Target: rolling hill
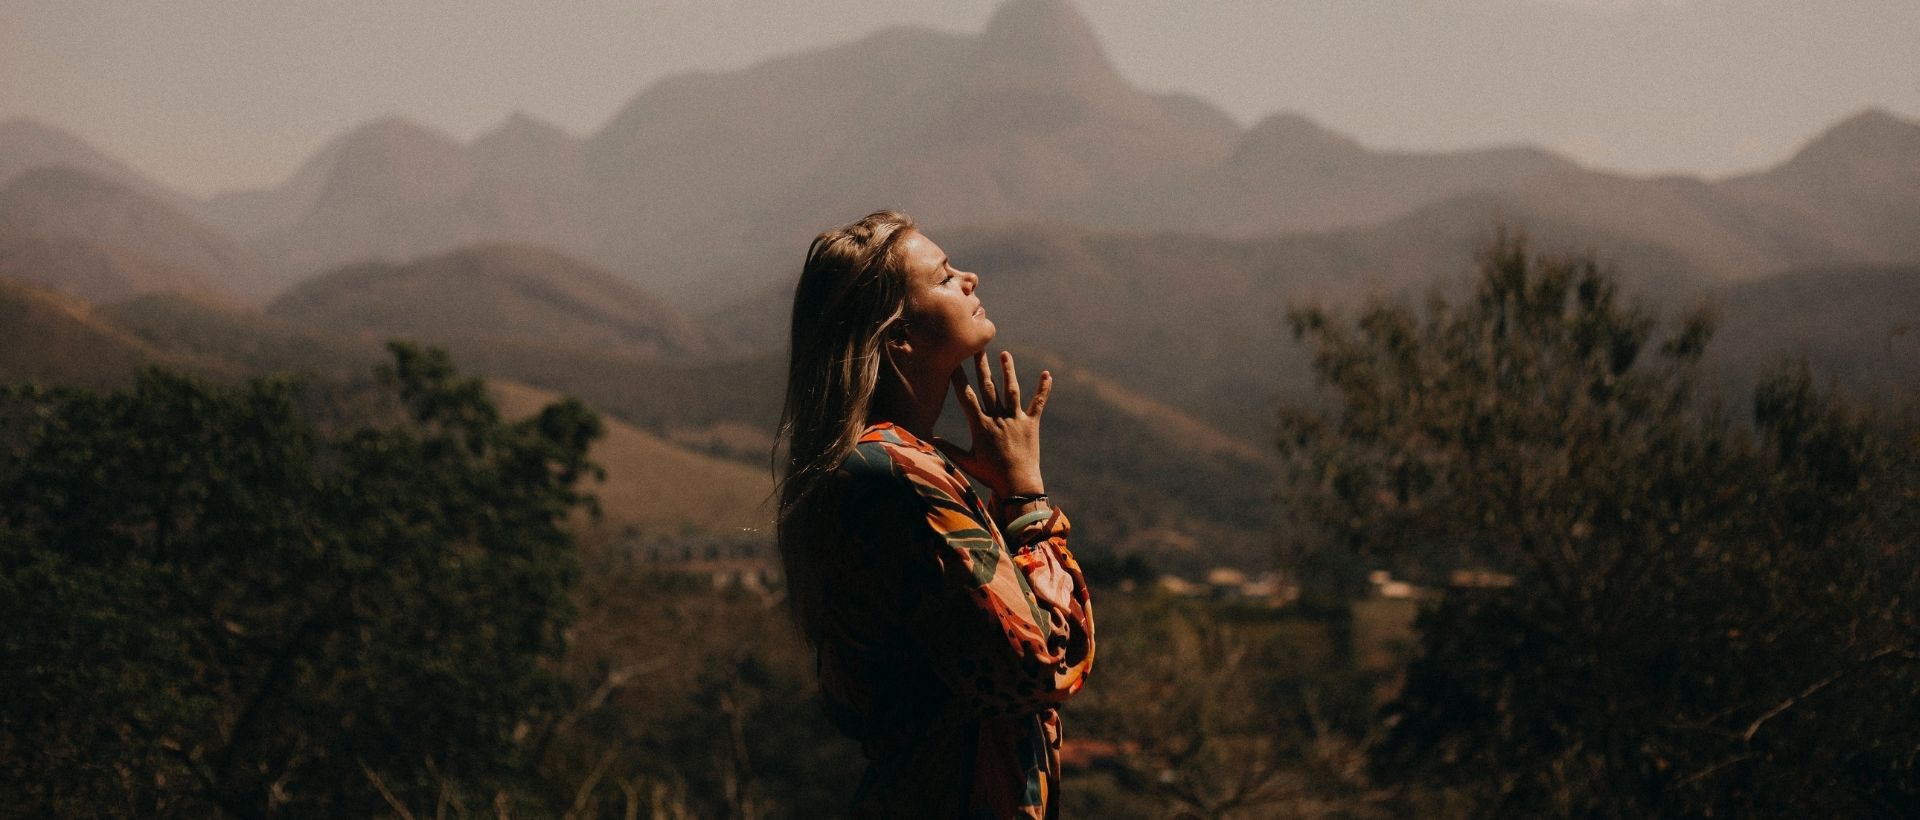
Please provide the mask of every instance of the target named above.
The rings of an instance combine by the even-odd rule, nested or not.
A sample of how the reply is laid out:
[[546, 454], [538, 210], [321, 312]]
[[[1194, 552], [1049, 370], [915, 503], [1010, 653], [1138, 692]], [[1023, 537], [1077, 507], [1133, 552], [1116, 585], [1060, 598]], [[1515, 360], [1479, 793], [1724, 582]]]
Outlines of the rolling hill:
[[36, 284], [95, 303], [127, 298], [141, 294], [172, 291], [211, 294], [221, 293], [223, 289], [196, 271], [146, 257], [133, 250], [101, 245], [76, 236], [0, 235], [0, 277]]
[[[38, 252], [50, 259], [56, 252], [66, 257], [91, 256], [93, 261], [74, 260], [57, 263], [34, 278], [64, 289], [69, 283], [52, 279], [68, 267], [81, 278], [81, 290], [111, 298], [125, 294], [126, 288], [150, 286], [193, 289], [258, 299], [271, 287], [261, 263], [250, 251], [170, 205], [117, 182], [66, 166], [44, 166], [22, 173], [0, 191], [0, 239], [40, 241]], [[91, 247], [92, 251], [79, 251], [79, 242]]]
[[203, 376], [231, 376], [236, 370], [225, 363], [159, 348], [98, 315], [85, 301], [38, 286], [0, 278], [0, 384], [31, 382], [47, 387], [60, 386], [103, 390], [127, 387], [140, 367], [155, 365]]
[[401, 264], [370, 262], [341, 268], [300, 283], [270, 304], [270, 313], [318, 327], [377, 339], [400, 335], [436, 343], [481, 335], [491, 341], [617, 351], [645, 356], [689, 356], [707, 352], [703, 334], [670, 307], [619, 278], [551, 250], [533, 245], [490, 244], [463, 248]]
[[[756, 531], [770, 544], [773, 513], [770, 499], [773, 487], [769, 472], [734, 461], [694, 452], [614, 418], [604, 418], [607, 434], [590, 449], [589, 457], [605, 470], [605, 480], [589, 481], [586, 489], [598, 495], [605, 516], [597, 525], [617, 533], [628, 528], [649, 532], [679, 533], [685, 531], [727, 532]], [[491, 379], [488, 391], [507, 418], [523, 418], [562, 398], [558, 394], [508, 380]]]
[[152, 293], [98, 306], [94, 315], [152, 345], [174, 353], [224, 362], [236, 371], [252, 374], [294, 371], [334, 377], [363, 375], [388, 357], [377, 341], [329, 332], [266, 314], [259, 310], [181, 293]]

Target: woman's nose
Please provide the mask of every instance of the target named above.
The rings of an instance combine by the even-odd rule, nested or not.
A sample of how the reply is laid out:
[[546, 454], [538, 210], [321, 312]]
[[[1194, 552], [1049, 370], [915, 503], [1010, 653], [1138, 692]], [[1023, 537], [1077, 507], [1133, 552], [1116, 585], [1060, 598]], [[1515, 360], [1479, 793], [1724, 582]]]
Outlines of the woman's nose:
[[980, 278], [977, 274], [970, 272], [964, 272], [964, 278], [967, 288], [967, 292], [970, 293], [978, 287]]

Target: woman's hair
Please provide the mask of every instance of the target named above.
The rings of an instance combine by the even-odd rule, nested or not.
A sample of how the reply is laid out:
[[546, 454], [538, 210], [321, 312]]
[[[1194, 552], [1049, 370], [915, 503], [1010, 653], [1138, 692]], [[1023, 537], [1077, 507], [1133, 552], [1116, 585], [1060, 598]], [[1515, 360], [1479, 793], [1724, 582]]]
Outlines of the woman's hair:
[[821, 233], [813, 240], [795, 294], [792, 317], [789, 375], [778, 437], [785, 450], [778, 491], [777, 541], [782, 555], [789, 603], [796, 621], [808, 641], [820, 643], [826, 594], [823, 570], [837, 541], [838, 510], [830, 480], [854, 447], [866, 423], [884, 361], [887, 336], [903, 318], [909, 287], [899, 248], [902, 239], [916, 228], [910, 217], [894, 211], [878, 211], [848, 225]]

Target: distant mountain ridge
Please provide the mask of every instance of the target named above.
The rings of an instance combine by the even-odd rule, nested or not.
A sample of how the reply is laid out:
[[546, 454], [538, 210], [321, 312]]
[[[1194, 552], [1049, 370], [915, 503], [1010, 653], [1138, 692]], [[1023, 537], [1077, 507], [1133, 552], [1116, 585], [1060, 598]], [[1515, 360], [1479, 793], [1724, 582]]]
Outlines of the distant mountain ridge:
[[592, 238], [584, 225], [585, 200], [578, 171], [578, 144], [561, 130], [517, 113], [496, 129], [466, 146], [444, 134], [395, 116], [371, 122], [333, 141], [308, 169], [312, 175], [264, 202], [278, 221], [234, 224], [235, 230], [248, 232], [279, 271], [296, 276], [367, 259], [399, 260], [479, 242], [526, 242], [564, 248], [577, 255], [591, 248]]
[[843, 46], [781, 58], [737, 72], [670, 78], [645, 91], [587, 141], [588, 162], [609, 224], [605, 256], [617, 269], [634, 270], [682, 304], [712, 304], [739, 282], [763, 281], [793, 264], [812, 233], [882, 206], [906, 208], [928, 224], [994, 223], [1024, 219], [1064, 207], [1118, 174], [1168, 175], [1201, 167], [1229, 149], [1236, 128], [1224, 114], [1191, 100], [1171, 100], [1132, 88], [1113, 69], [1078, 11], [1062, 0], [1015, 0], [1002, 6], [977, 37], [906, 28], [884, 30]]
[[[892, 27], [838, 46], [788, 55], [740, 70], [671, 75], [644, 89], [594, 133], [580, 138], [519, 112], [468, 144], [397, 116], [365, 123], [333, 138], [279, 187], [218, 195], [197, 208], [198, 217], [244, 243], [283, 285], [328, 269], [375, 258], [394, 262], [482, 242], [541, 243], [624, 277], [688, 311], [707, 311], [792, 275], [810, 235], [878, 207], [905, 208], [933, 230], [1062, 223], [1097, 229], [1188, 232], [1245, 239], [1382, 224], [1458, 197], [1498, 196], [1512, 220], [1566, 223], [1661, 244], [1712, 276], [1735, 281], [1821, 264], [1895, 264], [1920, 259], [1920, 125], [1878, 110], [1849, 117], [1776, 169], [1721, 181], [1674, 177], [1643, 179], [1593, 170], [1528, 145], [1429, 153], [1374, 151], [1297, 113], [1277, 113], [1245, 129], [1204, 99], [1140, 91], [1117, 73], [1095, 34], [1069, 0], [1008, 0], [977, 35]], [[18, 120], [0, 127], [0, 171], [52, 155], [78, 156], [92, 150], [69, 137]]]
[[217, 295], [257, 296], [270, 286], [263, 272], [264, 264], [247, 249], [168, 204], [117, 181], [69, 166], [41, 166], [18, 175], [0, 190], [0, 240], [13, 275], [95, 299], [112, 299], [150, 290], [181, 289]]
[[[337, 165], [305, 220], [285, 230], [267, 255], [306, 271], [372, 254], [402, 258], [484, 239], [535, 240], [630, 277], [686, 309], [706, 309], [791, 273], [811, 233], [881, 206], [903, 208], [934, 228], [1065, 222], [1096, 228], [1187, 231], [1246, 238], [1378, 224], [1455, 197], [1494, 192], [1504, 198], [1516, 218], [1579, 223], [1610, 234], [1643, 234], [1718, 276], [1736, 280], [1824, 262], [1890, 263], [1920, 257], [1920, 242], [1892, 230], [1899, 220], [1920, 220], [1920, 189], [1909, 154], [1920, 126], [1878, 111], [1850, 118], [1776, 170], [1721, 182], [1679, 178], [1641, 179], [1591, 170], [1539, 148], [1519, 146], [1435, 153], [1377, 152], [1295, 113], [1275, 114], [1246, 129], [1203, 100], [1139, 91], [1114, 70], [1097, 38], [1069, 0], [1010, 0], [976, 36], [894, 27], [839, 46], [782, 57], [738, 71], [670, 76], [642, 91], [595, 133], [579, 140], [520, 115], [468, 146], [415, 132], [408, 154], [383, 132], [409, 130], [391, 120], [363, 127], [337, 141], [337, 154], [376, 158]], [[1866, 193], [1857, 204], [1835, 203], [1855, 181]], [[404, 152], [414, 176], [388, 170]], [[413, 181], [404, 192], [390, 188], [396, 177]], [[387, 180], [389, 189], [352, 180]]]
[[269, 305], [270, 314], [341, 332], [379, 338], [402, 336], [441, 343], [476, 336], [531, 345], [566, 345], [652, 357], [689, 357], [709, 352], [705, 335], [671, 307], [620, 278], [543, 246], [491, 242], [400, 263], [370, 262], [347, 266], [299, 284]]
[[9, 185], [24, 173], [49, 166], [65, 166], [119, 185], [173, 208], [190, 211], [198, 205], [196, 200], [150, 180], [138, 171], [101, 151], [71, 132], [23, 118], [13, 118], [0, 122], [0, 188]]
[[[1920, 125], [1871, 108], [1837, 123], [1777, 168], [1728, 180], [1721, 186], [1737, 197], [1778, 207], [1791, 214], [1791, 218], [1843, 237], [1847, 248], [1880, 264], [1920, 259], [1920, 229], [1915, 215], [1920, 214]], [[1832, 260], [1808, 260], [1814, 265]]]

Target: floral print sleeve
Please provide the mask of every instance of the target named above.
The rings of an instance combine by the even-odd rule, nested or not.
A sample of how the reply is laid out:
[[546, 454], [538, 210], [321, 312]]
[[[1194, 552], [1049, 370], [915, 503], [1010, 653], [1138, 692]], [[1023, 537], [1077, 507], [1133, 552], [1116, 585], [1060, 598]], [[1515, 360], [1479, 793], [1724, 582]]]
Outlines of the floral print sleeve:
[[836, 724], [861, 743], [869, 764], [849, 814], [855, 818], [1054, 818], [1059, 811], [1061, 720], [1055, 707], [1084, 686], [1094, 657], [1094, 622], [1084, 578], [1067, 545], [1070, 523], [1057, 509], [1000, 522], [991, 516], [962, 473], [933, 447], [892, 424], [878, 423], [865, 430], [842, 469], [840, 525], [847, 541], [827, 570], [830, 624], [820, 646], [819, 668], [823, 701]]
[[1083, 688], [1094, 656], [1094, 623], [1084, 578], [1067, 545], [1071, 525], [1060, 510], [1024, 517], [1018, 531], [1003, 534], [962, 474], [935, 449], [884, 423], [866, 431], [848, 465], [871, 479], [906, 481], [922, 503], [925, 526], [915, 535], [938, 570], [938, 587], [922, 597], [910, 616], [910, 630], [927, 645], [935, 673], [953, 689], [955, 696], [977, 716], [1032, 714], [1058, 704]]

